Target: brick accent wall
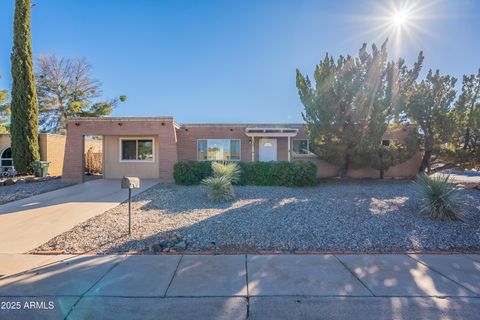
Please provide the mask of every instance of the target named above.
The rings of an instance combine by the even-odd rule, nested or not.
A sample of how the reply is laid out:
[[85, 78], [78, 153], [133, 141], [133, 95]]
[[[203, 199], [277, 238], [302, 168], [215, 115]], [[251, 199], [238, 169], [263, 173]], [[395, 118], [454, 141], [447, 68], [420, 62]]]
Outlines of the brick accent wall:
[[[158, 159], [158, 177], [163, 180], [173, 180], [173, 165], [178, 161], [197, 160], [197, 139], [239, 139], [241, 146], [241, 161], [248, 162], [252, 160], [252, 138], [245, 135], [245, 129], [251, 127], [281, 127], [296, 128], [300, 131], [294, 139], [307, 139], [303, 125], [297, 124], [274, 125], [270, 124], [186, 124], [178, 127], [172, 118], [112, 118], [68, 120], [67, 139], [65, 149], [65, 162], [62, 179], [66, 182], [83, 182], [83, 163], [84, 135], [96, 135], [124, 137], [133, 136], [154, 136], [157, 142], [156, 158]], [[422, 155], [419, 153], [410, 160], [387, 170], [384, 177], [410, 177], [415, 175]], [[314, 155], [299, 156], [291, 154], [291, 161], [312, 161], [317, 165], [319, 178], [338, 176], [339, 170], [338, 166], [321, 161]], [[288, 160], [288, 137], [277, 137], [277, 160], [282, 161]], [[369, 168], [358, 170], [351, 170], [347, 173], [350, 177], [361, 178], [376, 178], [380, 175], [377, 170]], [[385, 136], [386, 139], [397, 139], [401, 142], [409, 132], [401, 130], [388, 132]], [[259, 159], [259, 137], [254, 137], [255, 161]], [[116, 172], [115, 177], [120, 174]], [[155, 173], [152, 178], [157, 177]]]
[[173, 165], [177, 160], [177, 152], [175, 140], [175, 124], [172, 117], [165, 117], [163, 118], [130, 118], [78, 119], [67, 121], [67, 139], [65, 149], [65, 164], [63, 168], [62, 181], [76, 183], [83, 182], [84, 178], [83, 158], [84, 148], [84, 136], [89, 135], [114, 136], [154, 136], [158, 141], [158, 152], [159, 178], [166, 180], [173, 180]]

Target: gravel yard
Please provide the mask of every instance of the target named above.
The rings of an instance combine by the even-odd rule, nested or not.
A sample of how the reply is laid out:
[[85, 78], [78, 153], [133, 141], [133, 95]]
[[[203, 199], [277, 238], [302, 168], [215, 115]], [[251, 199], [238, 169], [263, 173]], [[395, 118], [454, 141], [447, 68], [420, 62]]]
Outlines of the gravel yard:
[[24, 183], [17, 182], [17, 184], [6, 186], [0, 186], [0, 205], [10, 202], [33, 196], [39, 194], [55, 190], [67, 186], [67, 185], [61, 183], [61, 180], [58, 178], [52, 178], [52, 179], [40, 181], [32, 182], [22, 182]]
[[69, 253], [96, 252], [109, 253], [131, 251], [153, 252], [156, 245], [165, 240], [187, 244], [186, 251], [207, 251], [224, 252], [266, 250], [303, 250], [324, 251], [335, 250], [362, 251], [377, 250], [388, 252], [414, 249], [419, 250], [480, 250], [480, 190], [463, 190], [462, 194], [468, 202], [468, 212], [464, 221], [437, 221], [424, 216], [418, 212], [420, 196], [412, 181], [380, 181], [359, 181], [351, 182], [329, 181], [310, 188], [236, 186], [237, 200], [227, 204], [216, 204], [209, 202], [202, 188], [197, 186], [188, 187], [171, 184], [159, 184], [134, 198], [133, 209], [133, 226], [132, 237], [126, 234], [128, 225], [127, 206], [123, 204], [81, 224], [41, 246], [38, 250], [59, 250]]

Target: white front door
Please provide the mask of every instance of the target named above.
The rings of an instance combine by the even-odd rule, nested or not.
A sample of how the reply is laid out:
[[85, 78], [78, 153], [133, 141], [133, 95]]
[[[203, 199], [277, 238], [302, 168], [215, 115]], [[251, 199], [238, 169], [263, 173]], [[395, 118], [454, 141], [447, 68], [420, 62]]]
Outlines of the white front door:
[[269, 139], [261, 138], [263, 139], [259, 139], [259, 161], [277, 161], [277, 139]]

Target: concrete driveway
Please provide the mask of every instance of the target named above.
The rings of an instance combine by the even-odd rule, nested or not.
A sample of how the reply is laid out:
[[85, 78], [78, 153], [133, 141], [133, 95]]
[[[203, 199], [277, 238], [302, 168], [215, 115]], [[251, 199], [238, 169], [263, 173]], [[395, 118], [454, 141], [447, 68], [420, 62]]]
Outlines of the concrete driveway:
[[[99, 179], [46, 193], [6, 204], [0, 206], [0, 253], [22, 253], [27, 252], [46, 242], [55, 236], [69, 230], [76, 225], [109, 209], [116, 206], [128, 198], [128, 191], [120, 189], [120, 180], [107, 180]], [[141, 192], [157, 184], [158, 180], [143, 180], [140, 189], [134, 189], [133, 194]]]
[[14, 307], [0, 309], [0, 319], [193, 319], [399, 319], [477, 319], [480, 311], [480, 255], [406, 255], [402, 254], [356, 255], [328, 255], [121, 255], [43, 256], [47, 264], [19, 274], [9, 275], [13, 268], [0, 279], [0, 304]]

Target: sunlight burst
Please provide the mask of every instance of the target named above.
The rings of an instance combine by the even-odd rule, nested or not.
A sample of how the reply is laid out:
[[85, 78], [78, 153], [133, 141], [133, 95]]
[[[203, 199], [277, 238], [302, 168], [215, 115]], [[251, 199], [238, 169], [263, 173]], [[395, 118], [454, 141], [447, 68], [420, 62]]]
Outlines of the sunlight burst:
[[396, 27], [401, 27], [407, 22], [408, 22], [409, 17], [407, 12], [403, 11], [398, 11], [400, 12], [396, 12], [392, 17], [392, 21]]
[[428, 32], [427, 20], [436, 19], [434, 7], [437, 2], [434, 0], [430, 1], [408, 0], [393, 0], [389, 1], [382, 1], [374, 2], [370, 12], [374, 15], [357, 17], [357, 20], [363, 21], [366, 25], [366, 29], [355, 37], [373, 36], [373, 42], [380, 43], [388, 38], [393, 50], [394, 55], [400, 55], [407, 50], [413, 44], [417, 45], [422, 42], [421, 39], [424, 35], [434, 36], [433, 33]]

